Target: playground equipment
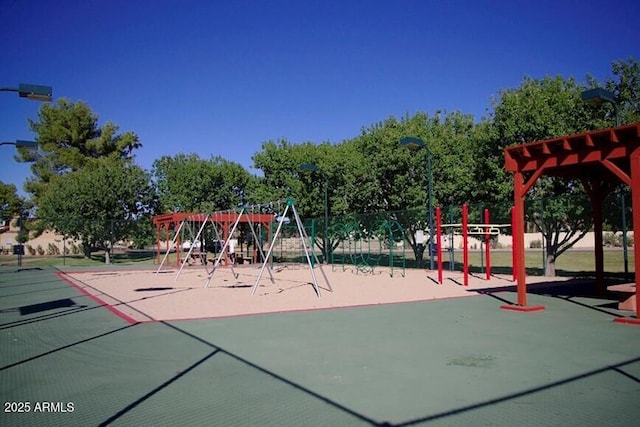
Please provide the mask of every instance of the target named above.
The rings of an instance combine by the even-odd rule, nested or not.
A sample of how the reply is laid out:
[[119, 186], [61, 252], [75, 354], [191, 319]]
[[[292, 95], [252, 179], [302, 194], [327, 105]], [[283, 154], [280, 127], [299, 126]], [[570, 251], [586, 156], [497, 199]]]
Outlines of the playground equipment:
[[[259, 241], [253, 224], [266, 227], [268, 235], [270, 231], [270, 226], [273, 219], [273, 215], [247, 212], [247, 207], [242, 207], [240, 211], [221, 211], [207, 214], [201, 213], [177, 213], [160, 215], [153, 218], [153, 222], [156, 226], [158, 231], [158, 255], [159, 257], [160, 232], [163, 228], [168, 232], [173, 232], [173, 237], [167, 244], [166, 251], [155, 274], [159, 273], [167, 261], [170, 253], [175, 251], [176, 257], [176, 265], [179, 269], [176, 278], [178, 277], [187, 263], [193, 258], [193, 254], [197, 250], [202, 264], [208, 272], [207, 287], [217, 267], [222, 264], [229, 266], [233, 269], [233, 262], [229, 259], [227, 249], [240, 223], [248, 224], [255, 242]], [[218, 254], [210, 271], [206, 258], [206, 249], [205, 228], [211, 224], [211, 229], [219, 246], [215, 252]], [[186, 258], [182, 259], [183, 241], [188, 242]], [[256, 249], [256, 256], [263, 257], [262, 248], [257, 244]], [[236, 271], [232, 273], [237, 277]]]
[[[331, 285], [316, 255], [307, 244], [309, 238], [303, 226], [292, 199], [288, 199], [286, 207], [278, 222], [278, 226], [271, 242], [266, 256], [263, 262], [257, 278], [252, 290], [252, 295], [254, 295], [261, 279], [264, 271], [268, 266], [277, 240], [287, 217], [287, 213], [291, 210], [298, 230], [300, 240], [302, 244], [313, 282], [313, 286], [317, 296], [321, 298], [321, 295], [314, 269], [314, 264], [311, 260], [312, 256], [317, 264], [330, 291], [332, 291]], [[273, 282], [273, 275], [270, 280]]]
[[[342, 223], [335, 223], [332, 228], [332, 234], [338, 237], [341, 241], [339, 249], [332, 251], [331, 258], [332, 268], [335, 270], [339, 264], [344, 272], [347, 268], [347, 264], [353, 266], [357, 272], [372, 274], [377, 266], [388, 265], [392, 277], [396, 268], [401, 267], [401, 273], [404, 278], [406, 266], [406, 242], [404, 230], [398, 221], [389, 219], [375, 221], [368, 231], [362, 224], [355, 220], [348, 220]], [[383, 262], [386, 256], [387, 262]]]
[[[442, 229], [445, 229], [451, 237], [450, 258], [450, 268], [453, 270], [454, 261], [453, 250], [454, 235], [462, 235], [463, 247], [463, 285], [468, 286], [469, 282], [468, 237], [471, 235], [482, 236], [485, 250], [486, 266], [485, 272], [487, 281], [491, 276], [491, 261], [490, 242], [491, 236], [496, 236], [500, 234], [501, 229], [507, 228], [511, 228], [513, 224], [489, 224], [489, 213], [488, 209], [484, 209], [484, 224], [468, 224], [468, 205], [462, 204], [462, 223], [442, 224], [442, 213], [440, 207], [436, 207], [436, 231], [438, 270], [438, 283], [443, 284]], [[512, 253], [515, 246], [512, 243]], [[515, 263], [512, 270], [515, 272]]]
[[[297, 224], [293, 223], [287, 222], [288, 218], [278, 217], [277, 220], [282, 219], [283, 222], [281, 230], [277, 237], [272, 243], [273, 249], [271, 258], [272, 264], [277, 263], [285, 266], [289, 268], [295, 269], [306, 262], [306, 257], [302, 240], [299, 235]], [[309, 240], [305, 242], [309, 248], [313, 248], [313, 237], [310, 236]], [[312, 264], [316, 261], [312, 256]], [[308, 234], [308, 230], [305, 227], [305, 230]]]
[[[241, 211], [228, 234], [228, 238], [224, 242], [224, 244], [216, 260], [214, 261], [212, 269], [208, 274], [207, 280], [204, 287], [208, 287], [217, 267], [218, 267], [223, 256], [227, 257], [225, 264], [229, 265], [235, 278], [239, 277], [238, 276], [234, 269], [234, 261], [228, 258], [227, 248], [229, 247], [231, 239], [234, 235], [243, 214], [246, 215], [244, 206]], [[252, 223], [251, 218], [247, 215], [247, 222], [251, 230], [252, 235], [256, 242], [259, 240]], [[265, 258], [261, 248], [258, 244], [257, 248], [259, 251], [261, 257]], [[270, 270], [269, 273], [272, 281], [274, 280]]]

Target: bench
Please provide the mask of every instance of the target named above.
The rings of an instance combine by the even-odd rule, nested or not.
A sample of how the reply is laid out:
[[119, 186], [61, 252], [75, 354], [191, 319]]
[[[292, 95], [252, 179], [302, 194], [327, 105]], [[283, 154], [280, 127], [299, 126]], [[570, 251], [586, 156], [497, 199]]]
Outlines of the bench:
[[613, 285], [607, 287], [607, 290], [615, 293], [618, 297], [618, 309], [623, 310], [636, 311], [636, 288], [634, 283], [627, 283], [625, 284]]

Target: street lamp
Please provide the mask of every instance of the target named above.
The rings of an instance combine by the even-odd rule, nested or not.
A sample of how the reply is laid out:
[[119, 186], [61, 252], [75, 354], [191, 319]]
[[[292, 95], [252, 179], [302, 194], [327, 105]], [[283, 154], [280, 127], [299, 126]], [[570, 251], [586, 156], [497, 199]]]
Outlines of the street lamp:
[[596, 105], [601, 105], [604, 103], [609, 103], [613, 106], [616, 122], [616, 127], [620, 126], [620, 120], [619, 115], [618, 106], [616, 102], [614, 93], [610, 91], [606, 90], [602, 88], [593, 88], [595, 89], [586, 90], [581, 93], [581, 100], [589, 104]]
[[[19, 97], [37, 101], [48, 102], [52, 101], [52, 88], [49, 86], [26, 84], [19, 84], [17, 88], [9, 87], [0, 87], [0, 92], [17, 92]], [[19, 225], [20, 229], [19, 234], [19, 245], [14, 245], [14, 250], [18, 256], [18, 266], [22, 266], [22, 257], [24, 254], [24, 242], [22, 241], [24, 237], [23, 230], [24, 212], [20, 212]], [[17, 148], [37, 148], [38, 144], [32, 141], [17, 140], [14, 142], [0, 142], [0, 145], [13, 145]]]
[[428, 173], [427, 203], [429, 226], [429, 246], [428, 246], [430, 265], [430, 269], [434, 271], [434, 260], [432, 252], [432, 247], [434, 240], [434, 228], [433, 197], [433, 193], [432, 154], [427, 145], [422, 139], [414, 137], [405, 137], [400, 140], [400, 145], [413, 150], [417, 150], [425, 148], [427, 155], [427, 175]]
[[37, 101], [48, 102], [52, 102], [52, 87], [48, 86], [37, 85], [29, 84], [19, 84], [18, 88], [6, 87], [0, 87], [0, 91], [18, 92], [19, 96], [28, 99]]
[[37, 148], [38, 144], [36, 143], [38, 142], [21, 140], [17, 140], [14, 142], [0, 142], [0, 145], [13, 145], [17, 148]]
[[[329, 253], [328, 246], [329, 239], [328, 238], [328, 181], [326, 176], [323, 172], [324, 182], [324, 234], [323, 241], [324, 263], [328, 262]], [[307, 171], [316, 172], [321, 171], [319, 167], [314, 163], [304, 163], [300, 165], [300, 170]]]
[[[612, 92], [602, 88], [593, 88], [595, 89], [586, 90], [581, 93], [581, 100], [592, 105], [601, 105], [605, 103], [609, 103], [613, 106], [616, 123], [616, 127], [620, 127], [620, 121], [618, 105], [615, 99], [615, 94]], [[628, 277], [628, 249], [626, 219], [624, 194], [621, 192], [622, 224], [623, 253], [625, 277]]]

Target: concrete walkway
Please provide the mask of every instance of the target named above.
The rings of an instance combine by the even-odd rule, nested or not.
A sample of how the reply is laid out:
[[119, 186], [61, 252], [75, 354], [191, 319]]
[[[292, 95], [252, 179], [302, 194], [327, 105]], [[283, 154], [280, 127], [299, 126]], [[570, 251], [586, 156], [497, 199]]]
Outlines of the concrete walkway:
[[509, 291], [475, 297], [330, 310], [259, 315], [202, 320], [130, 324], [56, 276], [54, 268], [22, 269], [0, 267], [0, 392], [3, 402], [0, 426], [62, 425], [73, 426], [109, 425], [334, 426], [368, 425], [633, 426], [640, 424], [640, 327], [611, 322], [619, 314], [614, 301], [543, 291], [528, 295], [530, 304], [543, 304], [547, 310], [533, 313], [518, 313], [498, 309], [504, 300], [513, 301], [516, 295]]

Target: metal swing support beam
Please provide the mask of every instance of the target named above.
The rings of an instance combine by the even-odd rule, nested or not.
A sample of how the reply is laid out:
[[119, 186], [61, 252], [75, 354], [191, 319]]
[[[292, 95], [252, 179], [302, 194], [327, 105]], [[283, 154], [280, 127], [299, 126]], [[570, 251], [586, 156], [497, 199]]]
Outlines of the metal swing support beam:
[[[312, 283], [317, 296], [320, 298], [321, 294], [311, 258], [312, 255], [315, 262], [318, 266], [329, 289], [329, 291], [333, 291], [330, 283], [315, 253], [309, 249], [306, 243], [308, 237], [292, 200], [288, 199], [284, 213], [280, 217], [284, 219], [291, 208], [300, 236], [311, 275], [313, 283]], [[276, 240], [280, 233], [284, 222], [284, 220], [280, 220], [276, 231], [272, 239], [269, 249], [252, 290], [252, 295], [254, 295], [271, 256]]]

